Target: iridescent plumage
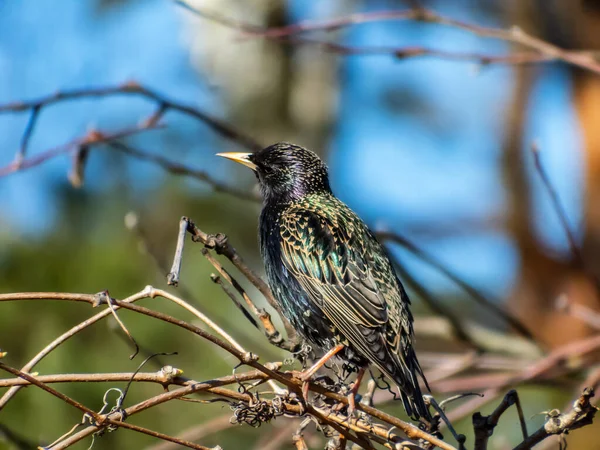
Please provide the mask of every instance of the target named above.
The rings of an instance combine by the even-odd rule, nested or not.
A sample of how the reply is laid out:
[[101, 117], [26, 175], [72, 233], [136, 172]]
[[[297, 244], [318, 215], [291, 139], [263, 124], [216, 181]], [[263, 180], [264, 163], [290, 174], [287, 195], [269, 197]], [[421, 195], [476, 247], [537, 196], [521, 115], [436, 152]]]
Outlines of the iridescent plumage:
[[430, 417], [422, 397], [418, 377], [424, 378], [413, 348], [414, 339], [413, 318], [409, 308], [410, 302], [402, 285], [396, 276], [384, 249], [361, 219], [349, 208], [331, 193], [326, 166], [315, 154], [301, 147], [285, 143], [279, 143], [248, 156], [246, 165], [252, 166], [258, 177], [264, 201], [260, 222], [260, 242], [269, 284], [284, 313], [295, 329], [315, 347], [327, 351], [341, 343], [345, 346], [341, 357], [360, 367], [373, 364], [398, 385], [407, 414], [416, 419]]

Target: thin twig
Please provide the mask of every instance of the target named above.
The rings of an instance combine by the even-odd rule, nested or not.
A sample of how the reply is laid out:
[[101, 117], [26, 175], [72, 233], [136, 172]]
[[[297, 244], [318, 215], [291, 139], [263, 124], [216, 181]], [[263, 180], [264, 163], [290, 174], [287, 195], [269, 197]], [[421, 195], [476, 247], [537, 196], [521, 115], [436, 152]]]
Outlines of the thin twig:
[[516, 405], [519, 415], [521, 429], [523, 436], [523, 440], [527, 440], [528, 436], [526, 425], [518, 395], [515, 390], [511, 390], [506, 394], [501, 402], [489, 416], [484, 416], [478, 412], [474, 413], [472, 418], [475, 436], [474, 450], [486, 450], [488, 446], [488, 441], [497, 425], [502, 414], [512, 405]]
[[197, 227], [193, 221], [186, 217], [182, 217], [180, 221], [180, 225], [176, 251], [172, 270], [168, 277], [169, 281], [178, 280], [185, 237], [183, 226], [191, 234], [193, 242], [201, 242], [206, 248], [215, 250], [217, 254], [225, 256], [248, 280], [252, 284], [256, 287], [265, 298], [271, 307], [277, 311], [283, 322], [287, 336], [287, 340], [293, 348], [297, 342], [297, 337], [295, 331], [289, 322], [285, 318], [278, 303], [275, 300], [267, 284], [248, 266], [230, 243], [227, 236], [221, 233], [214, 235], [205, 233]]
[[132, 360], [139, 353], [140, 349], [136, 341], [125, 325], [121, 320], [111, 302], [109, 293], [106, 290], [96, 294], [97, 300], [99, 304], [103, 302], [107, 304], [110, 310], [113, 317], [119, 326], [123, 331], [131, 343], [133, 343], [135, 349], [133, 354], [130, 355], [129, 359]]
[[[296, 344], [285, 341], [272, 322], [270, 314], [263, 309], [258, 309], [254, 303], [246, 292], [236, 279], [232, 277], [214, 257], [213, 258], [208, 249], [202, 248], [202, 255], [210, 262], [224, 279], [231, 284], [244, 300], [246, 304], [254, 316], [258, 318], [261, 322], [263, 331], [269, 342], [276, 346], [292, 352]], [[250, 323], [256, 323], [254, 320]]]
[[[115, 140], [119, 140], [149, 130], [156, 129], [160, 125], [142, 125], [144, 124], [126, 128], [115, 132], [102, 132], [95, 130], [88, 132], [85, 136], [77, 138], [65, 144], [45, 151], [38, 155], [25, 159], [15, 159], [12, 163], [0, 168], [0, 177], [6, 176], [12, 173], [37, 166], [46, 162], [58, 156], [75, 150], [82, 147], [89, 147], [108, 143]], [[2, 111], [2, 106], [0, 106], [0, 111]]]
[[211, 281], [220, 286], [227, 296], [231, 299], [234, 304], [242, 313], [247, 320], [256, 328], [260, 330], [260, 326], [256, 320], [241, 303], [238, 299], [233, 291], [222, 281], [221, 277], [211, 273]]
[[[111, 314], [111, 310], [107, 309], [100, 312], [88, 319], [73, 327], [58, 337], [39, 352], [27, 363], [21, 369], [22, 372], [30, 372], [40, 361], [70, 338], [98, 321]], [[134, 302], [149, 296], [151, 292], [151, 287], [149, 286], [141, 291], [130, 296], [123, 300], [124, 303]], [[17, 386], [8, 390], [0, 399], [0, 412], [13, 396], [21, 389]], [[34, 299], [41, 299], [52, 298], [53, 293], [31, 293]], [[11, 295], [0, 294], [0, 301], [5, 300], [12, 300]], [[80, 294], [86, 296], [88, 294]], [[73, 295], [80, 295], [78, 294], [70, 294]]]
[[541, 162], [539, 146], [534, 142], [531, 147], [535, 168], [540, 177], [544, 186], [550, 197], [553, 207], [557, 214], [567, 238], [570, 250], [579, 265], [583, 266], [583, 256], [575, 237], [568, 222], [566, 213], [550, 180]]
[[208, 172], [201, 170], [192, 168], [183, 164], [176, 162], [157, 154], [153, 154], [133, 147], [131, 145], [120, 142], [111, 141], [107, 144], [114, 149], [139, 160], [150, 162], [155, 164], [171, 174], [190, 177], [204, 183], [208, 184], [214, 191], [226, 193], [243, 200], [253, 201], [257, 201], [260, 199], [249, 190], [237, 189], [212, 177]]
[[[388, 54], [397, 58], [404, 58], [418, 56], [428, 56], [456, 60], [475, 61], [482, 65], [499, 64], [526, 64], [559, 61], [600, 74], [600, 67], [593, 52], [565, 50], [528, 34], [516, 26], [506, 29], [478, 26], [437, 14], [432, 10], [419, 7], [406, 10], [388, 10], [357, 13], [346, 16], [318, 21], [309, 20], [280, 27], [265, 28], [242, 21], [232, 19], [218, 12], [192, 6], [187, 1], [176, 0], [176, 2], [199, 16], [242, 33], [247, 36], [275, 40], [279, 42], [297, 45], [309, 45], [318, 46], [324, 50], [345, 55], [368, 54]], [[406, 21], [409, 20], [437, 24], [459, 29], [481, 37], [501, 40], [517, 44], [530, 51], [504, 56], [494, 56], [465, 52], [456, 52], [420, 47], [354, 47], [321, 40], [303, 37], [308, 32], [322, 31], [329, 32], [357, 24], [382, 21]]]
[[[130, 96], [138, 96], [143, 97], [159, 105], [160, 117], [168, 110], [180, 112], [203, 122], [219, 134], [253, 151], [259, 150], [263, 147], [253, 139], [237, 130], [227, 123], [208, 114], [193, 106], [172, 100], [157, 92], [134, 81], [129, 81], [119, 85], [95, 88], [87, 88], [61, 91], [51, 95], [28, 101], [21, 101], [0, 105], [0, 113], [25, 111], [44, 108], [61, 102], [93, 97]], [[155, 120], [146, 120], [147, 123], [140, 125], [145, 128], [153, 128]], [[154, 118], [158, 115], [154, 113], [150, 118]]]
[[580, 397], [574, 402], [572, 410], [563, 414], [548, 414], [547, 419], [543, 426], [514, 448], [513, 450], [525, 450], [530, 449], [535, 445], [548, 437], [552, 435], [560, 435], [565, 434], [572, 430], [591, 424], [598, 408], [591, 404], [590, 400], [594, 395], [594, 389], [584, 389]]
[[[198, 327], [165, 314], [147, 308], [113, 299], [113, 305], [137, 312], [174, 325], [187, 330], [217, 345], [239, 359], [242, 363], [259, 370], [269, 378], [280, 382], [299, 395], [301, 394], [302, 380], [290, 377], [257, 362], [257, 358], [251, 354], [241, 352], [230, 344], [206, 332]], [[409, 439], [423, 439], [446, 450], [455, 449], [437, 438], [410, 424], [381, 411], [366, 405], [358, 404], [357, 408], [376, 418], [396, 427], [406, 433]], [[50, 298], [58, 300], [85, 302], [93, 305], [97, 303], [97, 299], [94, 295], [58, 293], [15, 293], [0, 295], [0, 300], [28, 300]], [[308, 412], [328, 424], [348, 439], [370, 448], [369, 443], [359, 436], [348, 434], [334, 421], [329, 420], [325, 415], [311, 405], [307, 405]], [[321, 386], [311, 383], [310, 389], [347, 406], [349, 401], [346, 396], [332, 392]], [[173, 391], [162, 395], [161, 400], [156, 400], [152, 402], [146, 401], [138, 407], [143, 409], [170, 399], [178, 394], [187, 395], [179, 391]], [[296, 406], [290, 405], [291, 411], [296, 411], [296, 414], [304, 414], [306, 411], [303, 406]], [[65, 448], [65, 443], [75, 436], [85, 437], [80, 432], [61, 442], [61, 448]], [[211, 387], [208, 391], [220, 395], [227, 391]], [[236, 393], [226, 393], [230, 396], [239, 395]], [[241, 394], [243, 398], [249, 398], [246, 394]]]

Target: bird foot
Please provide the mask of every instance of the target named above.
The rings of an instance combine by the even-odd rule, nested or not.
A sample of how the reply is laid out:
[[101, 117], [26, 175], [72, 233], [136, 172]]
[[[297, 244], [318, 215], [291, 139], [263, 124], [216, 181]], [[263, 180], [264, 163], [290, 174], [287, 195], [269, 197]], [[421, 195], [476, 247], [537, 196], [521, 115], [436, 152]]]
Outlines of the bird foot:
[[348, 403], [348, 407], [347, 411], [348, 417], [348, 421], [351, 419], [356, 411], [356, 393], [352, 391], [347, 395]]
[[295, 371], [290, 371], [291, 375], [295, 378], [301, 381], [302, 383], [301, 389], [302, 397], [305, 403], [308, 403], [308, 396], [310, 384], [310, 381], [312, 377], [312, 373], [309, 371], [297, 371], [293, 370]]

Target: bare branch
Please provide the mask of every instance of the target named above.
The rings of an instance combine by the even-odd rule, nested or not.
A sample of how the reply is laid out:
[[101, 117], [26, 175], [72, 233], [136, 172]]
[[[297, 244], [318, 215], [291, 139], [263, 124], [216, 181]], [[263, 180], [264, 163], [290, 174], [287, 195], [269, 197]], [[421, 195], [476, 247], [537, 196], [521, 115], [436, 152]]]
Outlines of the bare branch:
[[547, 420], [543, 426], [517, 446], [512, 450], [526, 450], [552, 435], [561, 435], [583, 426], [591, 424], [598, 408], [590, 403], [590, 399], [594, 397], [594, 390], [586, 387], [578, 399], [574, 402], [572, 410], [563, 414], [556, 410], [550, 412], [547, 416]]
[[[267, 284], [248, 266], [230, 243], [227, 236], [221, 233], [214, 235], [205, 233], [197, 227], [193, 221], [186, 217], [182, 217], [180, 221], [179, 233], [172, 271], [168, 274], [168, 280], [170, 284], [176, 283], [179, 279], [179, 274], [186, 231], [190, 233], [194, 242], [201, 242], [208, 249], [213, 249], [217, 254], [225, 256], [260, 292], [271, 306], [277, 311], [283, 322], [290, 345], [289, 349], [293, 349], [297, 342], [296, 334], [292, 326], [285, 318], [278, 304], [275, 300]], [[268, 330], [272, 324], [267, 321], [262, 321], [264, 326]], [[246, 302], [253, 303], [249, 297], [244, 297]], [[260, 311], [255, 305], [252, 310]], [[266, 315], [262, 315], [263, 320], [267, 319]], [[220, 272], [223, 277], [225, 272]]]
[[[105, 133], [95, 130], [89, 132], [83, 137], [79, 137], [63, 145], [47, 150], [36, 156], [26, 159], [21, 159], [18, 157], [11, 163], [6, 166], [0, 168], [0, 177], [6, 176], [12, 173], [37, 166], [50, 160], [57, 156], [71, 152], [82, 147], [90, 147], [125, 138], [147, 130], [156, 129], [158, 125], [138, 125], [138, 126], [126, 128], [115, 132]], [[2, 107], [0, 105], [0, 112]]]
[[[158, 110], [140, 126], [144, 128], [153, 128], [158, 120], [168, 110], [176, 111], [201, 121], [221, 135], [253, 151], [259, 150], [263, 147], [248, 136], [235, 129], [229, 124], [206, 113], [195, 107], [174, 101], [134, 81], [129, 81], [120, 85], [114, 86], [59, 91], [55, 94], [28, 101], [21, 101], [0, 105], [0, 113], [25, 111], [44, 108], [57, 103], [85, 98], [119, 96], [137, 96], [145, 98], [158, 105]], [[33, 128], [33, 125], [28, 127]]]
[[[317, 46], [327, 51], [344, 55], [362, 55], [385, 54], [401, 59], [418, 56], [427, 56], [460, 61], [474, 61], [483, 66], [493, 64], [507, 64], [518, 65], [559, 61], [600, 74], [600, 66], [594, 52], [566, 50], [530, 35], [516, 26], [506, 29], [479, 26], [440, 15], [432, 10], [419, 7], [401, 11], [395, 10], [386, 10], [352, 14], [347, 16], [319, 21], [305, 21], [280, 27], [265, 28], [230, 18], [215, 11], [194, 7], [182, 0], [175, 1], [199, 16], [227, 27], [242, 32], [245, 36], [262, 38], [295, 45], [310, 45]], [[358, 24], [383, 21], [410, 21], [408, 20], [447, 26], [459, 29], [481, 37], [501, 40], [522, 46], [530, 51], [503, 56], [495, 56], [464, 52], [456, 52], [420, 47], [355, 47], [304, 37], [305, 33], [319, 31], [329, 32]]]

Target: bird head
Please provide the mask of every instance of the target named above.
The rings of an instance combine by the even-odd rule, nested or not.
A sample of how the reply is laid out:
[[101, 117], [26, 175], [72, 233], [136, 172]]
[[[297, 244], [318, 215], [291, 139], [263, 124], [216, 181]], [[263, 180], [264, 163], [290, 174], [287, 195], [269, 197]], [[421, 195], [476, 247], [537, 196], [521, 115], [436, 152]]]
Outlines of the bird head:
[[218, 155], [240, 163], [252, 169], [257, 176], [263, 197], [267, 201], [287, 202], [299, 199], [308, 194], [322, 192], [330, 192], [327, 167], [316, 154], [300, 146], [287, 143], [276, 143], [255, 153], [219, 153]]

